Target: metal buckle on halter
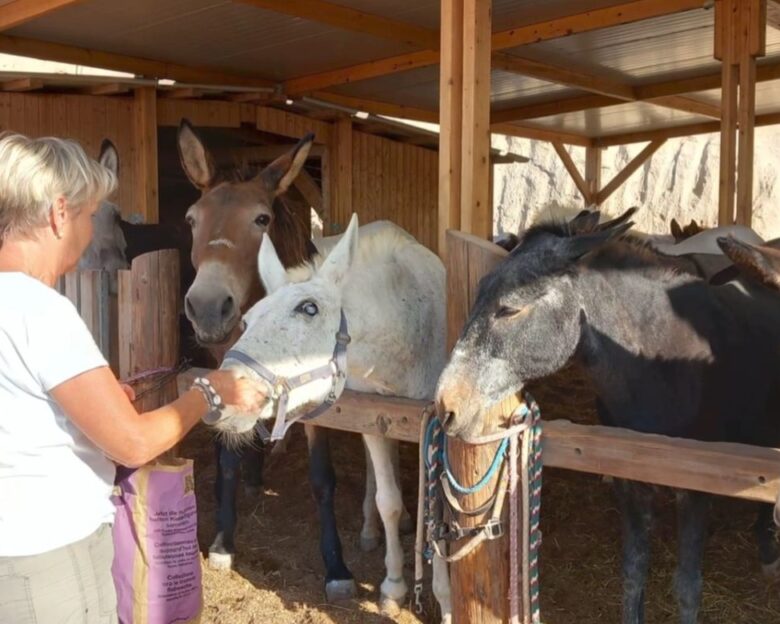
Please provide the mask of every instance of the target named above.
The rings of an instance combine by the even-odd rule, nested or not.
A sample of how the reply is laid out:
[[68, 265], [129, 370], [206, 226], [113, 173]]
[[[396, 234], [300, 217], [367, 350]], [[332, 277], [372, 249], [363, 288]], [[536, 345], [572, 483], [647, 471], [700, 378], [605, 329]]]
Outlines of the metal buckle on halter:
[[482, 526], [482, 530], [488, 540], [497, 539], [503, 536], [504, 532], [503, 523], [498, 519], [491, 518]]

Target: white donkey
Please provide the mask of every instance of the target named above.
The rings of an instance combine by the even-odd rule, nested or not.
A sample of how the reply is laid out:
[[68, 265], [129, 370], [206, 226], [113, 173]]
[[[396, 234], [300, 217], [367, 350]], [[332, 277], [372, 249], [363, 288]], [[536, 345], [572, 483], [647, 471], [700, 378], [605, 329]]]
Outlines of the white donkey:
[[[244, 367], [249, 374], [260, 369], [262, 377], [297, 381], [286, 395], [287, 403], [281, 413], [300, 414], [313, 405], [318, 406], [340, 393], [345, 381], [328, 371], [339, 362], [336, 352], [337, 337], [347, 330], [352, 339], [347, 350], [346, 387], [352, 390], [419, 399], [431, 399], [445, 361], [445, 270], [439, 258], [402, 229], [389, 222], [373, 222], [359, 229], [354, 214], [344, 236], [318, 240], [321, 254], [313, 264], [285, 271], [269, 238], [264, 237], [259, 252], [260, 277], [268, 293], [245, 314], [246, 329], [233, 349], [237, 356], [227, 353], [223, 367]], [[381, 606], [387, 614], [397, 610], [404, 601], [408, 587], [403, 576], [403, 554], [399, 537], [399, 522], [404, 512], [395, 461], [397, 443], [380, 436], [363, 435], [376, 479], [375, 503], [384, 526], [386, 546], [386, 576], [381, 585]], [[279, 401], [270, 401], [259, 415], [225, 411], [216, 426], [231, 437], [248, 435], [259, 421], [279, 416]], [[445, 561], [433, 560], [433, 589], [446, 623], [451, 617], [449, 578]], [[371, 538], [371, 501], [367, 501], [362, 539]], [[324, 370], [309, 380], [305, 373]]]

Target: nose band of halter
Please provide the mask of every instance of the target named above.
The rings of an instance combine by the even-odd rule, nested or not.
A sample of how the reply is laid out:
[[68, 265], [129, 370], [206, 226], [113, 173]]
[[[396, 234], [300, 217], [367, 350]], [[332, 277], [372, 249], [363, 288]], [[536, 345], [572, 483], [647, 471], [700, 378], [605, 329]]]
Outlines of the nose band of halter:
[[[276, 402], [274, 426], [271, 432], [258, 420], [256, 428], [263, 441], [275, 441], [283, 439], [288, 429], [296, 422], [304, 422], [314, 419], [329, 409], [339, 397], [345, 385], [347, 368], [346, 367], [347, 346], [351, 340], [348, 331], [346, 316], [341, 309], [340, 324], [332, 357], [327, 364], [289, 378], [284, 378], [276, 375], [266, 367], [249, 355], [237, 349], [231, 349], [225, 355], [224, 360], [234, 360], [247, 366], [262, 379], [267, 382], [272, 390], [271, 399]], [[290, 393], [296, 389], [322, 379], [331, 379], [331, 387], [327, 396], [319, 406], [310, 411], [287, 419], [287, 406]]]

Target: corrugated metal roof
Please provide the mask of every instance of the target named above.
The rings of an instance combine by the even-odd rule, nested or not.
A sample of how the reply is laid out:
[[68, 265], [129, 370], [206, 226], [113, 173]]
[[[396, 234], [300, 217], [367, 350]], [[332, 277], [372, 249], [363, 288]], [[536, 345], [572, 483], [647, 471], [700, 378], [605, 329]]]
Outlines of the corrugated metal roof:
[[597, 110], [595, 109], [547, 117], [523, 122], [526, 125], [546, 129], [580, 134], [591, 137], [598, 137], [604, 135], [620, 134], [640, 130], [652, 130], [713, 120], [701, 116], [644, 103], [628, 103]]
[[[85, 0], [10, 30], [10, 34], [110, 52], [267, 78], [279, 81], [350, 66], [415, 51], [411, 46], [253, 7], [230, 0], [134, 0], [128, 3], [111, 0]], [[719, 64], [712, 58], [713, 11], [694, 10], [665, 17], [559, 38], [514, 50], [529, 58], [598, 75], [631, 85], [719, 71]], [[640, 130], [700, 121], [701, 117], [648, 104], [627, 104], [596, 111], [592, 110], [546, 118], [532, 123], [572, 133], [597, 134]], [[438, 68], [434, 65], [330, 88], [334, 93], [434, 110], [438, 107]], [[617, 4], [625, 0], [493, 0], [493, 26], [496, 31]], [[583, 92], [495, 69], [491, 81], [493, 105], [501, 109], [566, 97]], [[440, 0], [334, 0], [358, 10], [433, 29], [438, 28]], [[780, 87], [774, 84], [758, 86], [758, 111], [780, 110]], [[780, 32], [770, 27], [766, 36], [769, 59], [780, 60]], [[718, 90], [696, 96], [716, 104], [719, 100]]]
[[225, 0], [135, 0], [128, 2], [90, 0], [57, 11], [9, 31], [10, 34], [128, 55], [225, 70], [279, 80], [347, 66], [359, 61], [374, 60], [417, 50], [408, 45], [350, 32]]

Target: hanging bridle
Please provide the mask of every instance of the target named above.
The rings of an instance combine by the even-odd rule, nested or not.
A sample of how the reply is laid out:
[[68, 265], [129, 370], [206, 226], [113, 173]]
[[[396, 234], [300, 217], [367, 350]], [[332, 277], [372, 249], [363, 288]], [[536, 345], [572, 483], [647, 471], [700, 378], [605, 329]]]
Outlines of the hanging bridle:
[[[259, 419], [255, 427], [264, 442], [282, 440], [287, 431], [294, 423], [310, 421], [328, 410], [341, 395], [346, 381], [347, 369], [347, 346], [351, 339], [348, 333], [346, 317], [342, 309], [332, 358], [326, 364], [290, 378], [279, 377], [252, 357], [237, 349], [231, 349], [225, 354], [224, 361], [233, 360], [242, 363], [268, 383], [272, 390], [269, 398], [275, 402], [275, 418], [271, 433]], [[332, 380], [330, 391], [322, 403], [312, 410], [287, 419], [287, 409], [289, 395], [292, 391], [315, 381], [328, 378]]]

